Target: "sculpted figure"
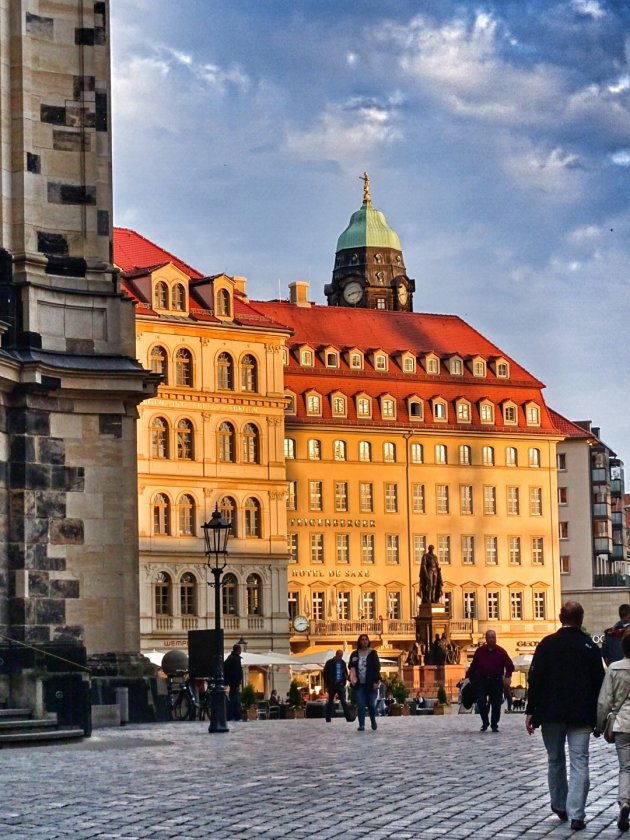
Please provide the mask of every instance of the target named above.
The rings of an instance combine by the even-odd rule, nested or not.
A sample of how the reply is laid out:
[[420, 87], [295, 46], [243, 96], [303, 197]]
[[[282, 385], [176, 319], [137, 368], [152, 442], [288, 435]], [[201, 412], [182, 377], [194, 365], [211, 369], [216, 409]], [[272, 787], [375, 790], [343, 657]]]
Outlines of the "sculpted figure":
[[428, 550], [422, 557], [420, 572], [421, 603], [428, 603], [430, 604], [439, 602], [443, 592], [441, 571], [437, 557], [434, 553], [434, 545], [429, 545]]

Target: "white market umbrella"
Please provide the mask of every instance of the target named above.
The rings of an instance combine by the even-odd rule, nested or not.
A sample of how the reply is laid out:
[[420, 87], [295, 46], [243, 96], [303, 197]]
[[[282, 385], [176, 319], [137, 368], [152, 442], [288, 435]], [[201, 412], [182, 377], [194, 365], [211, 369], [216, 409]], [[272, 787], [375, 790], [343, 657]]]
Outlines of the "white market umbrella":
[[512, 659], [513, 664], [516, 672], [525, 673], [529, 671], [533, 658], [533, 654], [520, 654]]
[[162, 660], [166, 652], [164, 651], [160, 651], [153, 649], [155, 650], [142, 652], [142, 655], [151, 661], [152, 664], [161, 667]]

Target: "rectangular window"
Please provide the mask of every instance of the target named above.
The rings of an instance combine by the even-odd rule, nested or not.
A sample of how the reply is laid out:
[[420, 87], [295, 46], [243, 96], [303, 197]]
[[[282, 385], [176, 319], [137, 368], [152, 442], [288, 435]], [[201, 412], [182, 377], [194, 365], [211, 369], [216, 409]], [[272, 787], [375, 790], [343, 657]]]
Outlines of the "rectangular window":
[[443, 595], [444, 599], [444, 604], [446, 615], [450, 618], [452, 618], [452, 593], [449, 591], [445, 591]]
[[385, 512], [390, 513], [394, 513], [398, 512], [398, 508], [397, 483], [385, 483]]
[[463, 535], [461, 538], [462, 563], [466, 565], [471, 565], [475, 563], [474, 542], [474, 536], [470, 535]]
[[560, 573], [566, 575], [570, 574], [570, 555], [560, 555]]
[[426, 535], [413, 535], [413, 562], [418, 565], [421, 565], [422, 557], [426, 551]]
[[401, 603], [402, 600], [400, 591], [388, 591], [387, 596], [388, 609], [387, 614], [388, 619], [393, 620], [399, 620], [402, 618]]
[[507, 487], [507, 511], [508, 515], [518, 515], [520, 510], [519, 489], [518, 487]]
[[395, 414], [395, 404], [393, 400], [386, 399], [382, 401], [382, 418], [394, 418]]
[[363, 620], [374, 620], [376, 617], [376, 592], [367, 590], [363, 592], [361, 596], [361, 613], [360, 618]]
[[500, 617], [500, 610], [499, 591], [489, 591], [487, 594], [487, 616], [488, 620], [498, 620]]
[[473, 512], [473, 489], [471, 485], [460, 485], [460, 502], [461, 514], [466, 515], [471, 515]]
[[321, 511], [323, 508], [323, 486], [321, 481], [309, 481], [309, 509], [312, 511]]
[[492, 486], [484, 486], [483, 490], [484, 504], [484, 515], [496, 515], [496, 487]]
[[532, 487], [530, 490], [530, 516], [542, 516], [542, 488], [538, 487]]
[[558, 487], [558, 505], [566, 505], [568, 502], [568, 487]]
[[442, 564], [450, 564], [451, 560], [451, 547], [450, 536], [446, 535], [438, 535], [437, 539], [438, 547], [438, 561]]
[[485, 536], [484, 540], [485, 546], [485, 561], [487, 565], [497, 565], [498, 561], [498, 538], [495, 536]]
[[386, 562], [389, 564], [399, 564], [399, 536], [395, 534], [386, 534]]
[[464, 591], [463, 595], [464, 607], [464, 617], [467, 619], [477, 619], [477, 610], [476, 591]]
[[360, 492], [360, 512], [373, 512], [373, 485], [369, 482], [360, 482], [359, 488]]
[[544, 537], [532, 537], [531, 550], [532, 565], [544, 565]]
[[289, 533], [287, 536], [287, 541], [290, 558], [291, 563], [298, 563], [298, 533]]
[[437, 498], [436, 502], [437, 506], [437, 513], [442, 514], [449, 514], [449, 500], [448, 485], [436, 485], [436, 494]]
[[336, 562], [339, 564], [349, 564], [349, 534], [336, 534]]
[[412, 484], [412, 507], [413, 513], [424, 514], [425, 512], [425, 486], [422, 484]]
[[320, 621], [325, 618], [325, 593], [322, 591], [312, 591], [311, 601], [312, 615], [313, 620]]
[[299, 614], [299, 596], [297, 592], [288, 592], [288, 614], [291, 621]]
[[293, 511], [297, 510], [297, 481], [288, 481], [287, 504], [287, 510]]
[[557, 453], [557, 467], [558, 471], [566, 471], [566, 453]]
[[324, 535], [321, 533], [316, 533], [310, 535], [310, 545], [311, 563], [318, 564], [323, 564], [324, 560]]
[[523, 616], [523, 596], [521, 591], [510, 591], [510, 616], [512, 620], [521, 620]]
[[348, 486], [347, 482], [341, 481], [335, 481], [335, 512], [344, 512], [348, 510]]
[[350, 613], [351, 608], [350, 595], [350, 591], [339, 591], [337, 594], [337, 616], [338, 620], [349, 620], [351, 616]]
[[534, 591], [533, 595], [534, 601], [534, 620], [546, 620], [546, 591]]
[[361, 563], [373, 565], [375, 556], [375, 539], [373, 534], [361, 534]]
[[569, 527], [568, 522], [559, 522], [559, 540], [565, 540], [569, 538]]
[[509, 563], [512, 565], [521, 565], [521, 538], [517, 536], [508, 537], [509, 553]]

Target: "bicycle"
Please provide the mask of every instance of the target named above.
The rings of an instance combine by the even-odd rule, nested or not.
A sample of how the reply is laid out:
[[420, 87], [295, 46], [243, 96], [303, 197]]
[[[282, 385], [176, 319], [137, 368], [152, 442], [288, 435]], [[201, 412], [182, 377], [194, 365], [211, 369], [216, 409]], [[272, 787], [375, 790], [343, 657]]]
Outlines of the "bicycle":
[[[198, 711], [200, 707], [196, 694], [193, 682], [188, 675], [176, 683], [173, 677], [169, 677], [167, 688], [167, 710], [171, 720], [179, 721], [196, 720]], [[175, 676], [184, 677], [184, 672], [180, 672]]]

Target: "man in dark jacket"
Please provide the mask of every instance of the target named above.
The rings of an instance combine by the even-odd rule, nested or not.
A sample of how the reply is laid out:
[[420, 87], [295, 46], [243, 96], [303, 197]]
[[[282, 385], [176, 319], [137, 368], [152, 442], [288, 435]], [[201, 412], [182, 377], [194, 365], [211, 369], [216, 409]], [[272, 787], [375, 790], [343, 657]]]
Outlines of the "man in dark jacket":
[[232, 649], [232, 651], [224, 661], [224, 682], [229, 688], [229, 694], [227, 706], [227, 720], [239, 721], [241, 718], [240, 695], [240, 691], [243, 681], [243, 670], [241, 662], [241, 645], [235, 644]]
[[[565, 603], [560, 612], [561, 629], [543, 639], [536, 648], [529, 673], [528, 703], [526, 710], [526, 728], [530, 735], [540, 724], [544, 743], [548, 756], [548, 780], [552, 811], [563, 821], [571, 820], [571, 830], [582, 830], [585, 826], [585, 806], [590, 784], [589, 773], [589, 739], [595, 727], [598, 695], [604, 676], [604, 670], [600, 649], [582, 629], [584, 610], [578, 602], [570, 601]], [[570, 777], [567, 781], [565, 742], [568, 746], [570, 766]]]
[[331, 723], [331, 717], [334, 712], [334, 702], [335, 696], [338, 696], [344, 712], [347, 721], [351, 723], [352, 717], [351, 712], [346, 700], [346, 685], [348, 678], [348, 670], [346, 664], [343, 659], [343, 650], [337, 650], [335, 656], [326, 661], [323, 671], [323, 680], [328, 696], [326, 707], [326, 721]]
[[[476, 650], [466, 675], [476, 687], [477, 705], [482, 722], [481, 731], [486, 731], [490, 723], [492, 732], [498, 732], [504, 689], [510, 686], [511, 678], [514, 668], [512, 661], [506, 651], [496, 643], [496, 631], [487, 629], [485, 636], [486, 642]], [[491, 709], [491, 716], [489, 721], [489, 713]]]
[[621, 647], [621, 638], [626, 628], [630, 627], [630, 604], [622, 604], [619, 608], [619, 615], [620, 619], [613, 627], [609, 628], [604, 631], [604, 638], [602, 646], [602, 656], [606, 665], [609, 666], [612, 662], [622, 660], [624, 657]]

